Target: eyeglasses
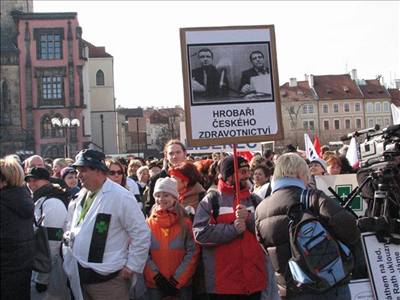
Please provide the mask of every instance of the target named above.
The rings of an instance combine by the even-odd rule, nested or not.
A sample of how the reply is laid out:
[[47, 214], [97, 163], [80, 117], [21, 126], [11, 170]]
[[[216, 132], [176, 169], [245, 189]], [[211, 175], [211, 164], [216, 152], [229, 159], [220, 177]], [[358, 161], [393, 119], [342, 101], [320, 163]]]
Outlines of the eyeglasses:
[[123, 171], [109, 171], [109, 175], [113, 176], [116, 175], [123, 175]]

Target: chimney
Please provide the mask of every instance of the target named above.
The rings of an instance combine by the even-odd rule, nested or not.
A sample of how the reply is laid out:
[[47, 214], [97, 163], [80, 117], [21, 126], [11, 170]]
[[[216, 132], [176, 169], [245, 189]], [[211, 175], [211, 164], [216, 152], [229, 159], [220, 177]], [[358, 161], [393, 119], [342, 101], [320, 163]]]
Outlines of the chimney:
[[357, 70], [356, 69], [352, 69], [351, 72], [351, 79], [354, 81], [358, 80], [357, 79]]
[[289, 87], [296, 87], [297, 85], [297, 79], [295, 78], [290, 78], [289, 85]]
[[314, 75], [310, 74], [308, 77], [308, 81], [310, 88], [314, 88]]

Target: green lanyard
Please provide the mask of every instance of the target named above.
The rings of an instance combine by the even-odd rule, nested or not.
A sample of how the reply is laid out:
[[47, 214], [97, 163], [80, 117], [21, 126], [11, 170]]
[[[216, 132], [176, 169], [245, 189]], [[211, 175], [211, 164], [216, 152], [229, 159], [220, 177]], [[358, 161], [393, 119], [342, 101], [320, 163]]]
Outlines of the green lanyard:
[[86, 198], [84, 202], [78, 222], [78, 224], [84, 219], [95, 198], [97, 193], [98, 192], [88, 192], [86, 196]]

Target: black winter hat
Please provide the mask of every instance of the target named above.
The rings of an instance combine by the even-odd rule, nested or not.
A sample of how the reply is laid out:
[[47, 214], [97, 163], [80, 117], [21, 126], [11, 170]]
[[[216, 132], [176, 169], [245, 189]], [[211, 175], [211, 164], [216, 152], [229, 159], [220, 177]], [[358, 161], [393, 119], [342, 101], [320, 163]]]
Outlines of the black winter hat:
[[[220, 173], [221, 175], [223, 180], [226, 181], [228, 177], [233, 175], [234, 173], [234, 157], [232, 156], [228, 156], [222, 160], [220, 167]], [[239, 169], [245, 167], [249, 167], [249, 164], [247, 160], [240, 156], [237, 157], [238, 167]]]
[[96, 150], [90, 149], [83, 149], [77, 154], [75, 158], [75, 163], [71, 165], [74, 167], [85, 166], [90, 167], [95, 169], [99, 169], [103, 171], [108, 171], [108, 169], [106, 165], [105, 164], [105, 154], [102, 152]]
[[42, 167], [34, 167], [30, 169], [28, 174], [25, 177], [25, 181], [28, 181], [29, 178], [40, 179], [50, 180], [50, 174], [48, 170]]

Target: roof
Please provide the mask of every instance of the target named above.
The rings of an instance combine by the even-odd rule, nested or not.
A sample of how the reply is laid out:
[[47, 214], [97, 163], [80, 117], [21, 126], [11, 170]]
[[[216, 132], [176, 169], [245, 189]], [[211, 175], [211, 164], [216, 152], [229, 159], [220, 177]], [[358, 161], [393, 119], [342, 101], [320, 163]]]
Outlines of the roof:
[[314, 89], [320, 100], [329, 100], [352, 99], [364, 99], [363, 95], [355, 82], [351, 78], [349, 74], [341, 74], [339, 75], [314, 75]]
[[384, 97], [385, 98], [390, 98], [390, 95], [384, 86], [381, 85], [379, 79], [374, 79], [372, 80], [365, 80], [359, 81], [359, 86], [362, 91], [364, 95], [365, 99], [380, 99]]
[[111, 55], [105, 51], [105, 47], [103, 46], [96, 46], [85, 40], [84, 41], [87, 45], [89, 49], [89, 58], [95, 58], [108, 57], [112, 57], [112, 55]]
[[287, 82], [280, 87], [280, 92], [282, 100], [283, 101], [308, 101], [315, 100], [315, 98], [314, 94], [307, 81], [297, 81], [297, 85], [292, 87], [291, 88], [288, 82]]
[[390, 93], [392, 103], [398, 107], [400, 107], [400, 89], [392, 88], [394, 89], [389, 88], [388, 91], [389, 95]]
[[118, 113], [125, 115], [126, 118], [131, 117], [143, 117], [143, 109], [139, 107], [140, 108], [121, 108], [117, 109]]

